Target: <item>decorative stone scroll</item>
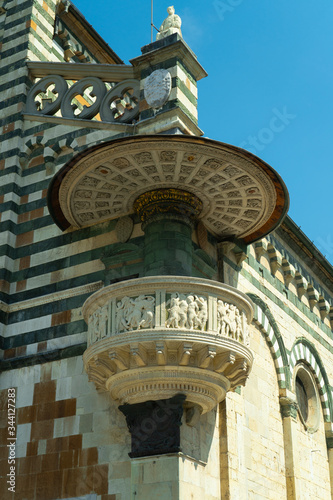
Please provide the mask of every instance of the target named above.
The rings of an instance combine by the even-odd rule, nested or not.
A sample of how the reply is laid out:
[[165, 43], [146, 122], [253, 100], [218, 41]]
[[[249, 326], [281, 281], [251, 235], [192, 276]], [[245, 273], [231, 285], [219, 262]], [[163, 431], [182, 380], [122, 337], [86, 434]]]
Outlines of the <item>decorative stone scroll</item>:
[[[139, 102], [140, 96], [139, 81], [134, 79], [125, 80], [109, 89], [106, 85], [100, 78], [89, 76], [83, 78], [76, 82], [68, 88], [68, 82], [62, 77], [58, 75], [51, 75], [40, 80], [33, 86], [27, 96], [26, 113], [46, 115], [54, 115], [61, 109], [62, 117], [74, 119], [93, 119], [99, 112], [101, 117], [102, 121], [118, 123], [130, 123], [139, 115]], [[78, 108], [77, 104], [73, 103], [77, 96], [81, 96], [81, 100], [86, 101], [82, 110], [75, 114]], [[86, 90], [91, 88], [89, 97], [86, 94]]]
[[229, 286], [216, 282], [199, 278], [171, 276], [157, 276], [130, 280], [105, 287], [88, 298], [83, 307], [83, 314], [88, 326], [88, 347], [84, 354], [84, 365], [90, 379], [94, 381], [98, 389], [110, 391], [113, 397], [123, 403], [135, 404], [145, 401], [171, 398], [178, 393], [185, 394], [189, 402], [199, 405], [204, 412], [209, 410], [225, 397], [227, 391], [245, 383], [253, 362], [252, 354], [248, 347], [249, 341], [248, 325], [252, 320], [252, 304], [246, 295]]

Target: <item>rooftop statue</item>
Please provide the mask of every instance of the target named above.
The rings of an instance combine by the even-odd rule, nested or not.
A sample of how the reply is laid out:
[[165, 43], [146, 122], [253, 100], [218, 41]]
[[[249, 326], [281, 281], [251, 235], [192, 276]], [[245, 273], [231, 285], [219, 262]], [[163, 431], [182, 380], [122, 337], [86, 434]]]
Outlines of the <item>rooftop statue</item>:
[[158, 33], [157, 34], [156, 40], [159, 40], [175, 33], [177, 33], [181, 36], [182, 36], [181, 29], [181, 18], [177, 15], [175, 15], [175, 10], [173, 6], [171, 6], [167, 8], [168, 16], [163, 22]]

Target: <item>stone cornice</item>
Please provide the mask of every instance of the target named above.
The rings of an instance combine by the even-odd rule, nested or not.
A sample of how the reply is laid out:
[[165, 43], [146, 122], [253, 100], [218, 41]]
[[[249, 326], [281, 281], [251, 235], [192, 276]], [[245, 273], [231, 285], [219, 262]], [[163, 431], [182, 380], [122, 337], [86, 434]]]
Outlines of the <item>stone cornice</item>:
[[56, 301], [68, 299], [68, 298], [95, 292], [104, 286], [102, 281], [98, 281], [87, 285], [80, 286], [62, 291], [45, 295], [44, 296], [15, 303], [16, 304], [8, 305], [4, 303], [5, 302], [0, 301], [0, 310], [10, 314], [14, 312], [55, 302]]
[[121, 63], [123, 62], [119, 57], [91, 25], [87, 21], [79, 10], [70, 1], [66, 7], [65, 2], [59, 2], [58, 18], [65, 20], [66, 24], [75, 34], [79, 36], [81, 41], [86, 45], [89, 46], [95, 58], [104, 62], [117, 63]]
[[136, 68], [140, 70], [142, 65], [149, 59], [151, 65], [157, 64], [160, 62], [165, 61], [169, 58], [179, 57], [179, 58], [195, 78], [197, 81], [207, 76], [207, 73], [198, 61], [194, 53], [179, 35], [175, 34], [167, 38], [143, 47], [143, 55], [137, 57], [130, 60], [130, 63]]
[[322, 273], [323, 279], [329, 281], [328, 286], [332, 287], [333, 291], [333, 267], [330, 263], [324, 256], [295, 223], [288, 215], [277, 231], [284, 239], [288, 238], [288, 243], [296, 247], [297, 252], [301, 251], [304, 255], [303, 260], [307, 261], [311, 267], [316, 266], [316, 271]]
[[126, 79], [130, 79], [134, 78], [134, 67], [129, 65], [103, 64], [97, 64], [71, 63], [29, 61], [27, 61], [27, 66], [31, 76], [35, 78], [42, 78], [51, 75], [59, 75], [69, 80], [78, 80], [87, 76], [93, 77], [97, 77], [106, 82], [120, 82]]
[[25, 121], [39, 122], [52, 124], [57, 125], [64, 125], [81, 129], [84, 128], [95, 129], [108, 130], [129, 135], [133, 135], [133, 130], [134, 126], [130, 124], [122, 123], [115, 123], [105, 122], [94, 120], [89, 120], [72, 118], [60, 117], [45, 115], [37, 114], [23, 113]]

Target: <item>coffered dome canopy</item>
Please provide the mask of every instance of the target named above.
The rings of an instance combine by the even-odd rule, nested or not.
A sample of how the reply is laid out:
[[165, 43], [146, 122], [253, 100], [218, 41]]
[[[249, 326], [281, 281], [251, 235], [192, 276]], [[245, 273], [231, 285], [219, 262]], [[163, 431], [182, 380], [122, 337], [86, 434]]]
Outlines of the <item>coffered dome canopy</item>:
[[267, 164], [249, 152], [236, 147], [208, 139], [190, 136], [164, 135], [145, 135], [112, 140], [89, 148], [69, 161], [54, 177], [49, 188], [48, 199], [50, 213], [58, 226], [64, 230], [71, 226], [79, 228], [133, 213], [133, 204], [140, 195], [149, 191], [170, 188], [181, 189], [193, 194], [202, 201], [202, 209], [198, 218], [204, 223], [208, 230], [220, 240], [234, 238], [243, 239], [246, 244], [261, 238], [276, 228], [282, 221], [288, 210], [289, 198], [285, 184], [277, 173]]

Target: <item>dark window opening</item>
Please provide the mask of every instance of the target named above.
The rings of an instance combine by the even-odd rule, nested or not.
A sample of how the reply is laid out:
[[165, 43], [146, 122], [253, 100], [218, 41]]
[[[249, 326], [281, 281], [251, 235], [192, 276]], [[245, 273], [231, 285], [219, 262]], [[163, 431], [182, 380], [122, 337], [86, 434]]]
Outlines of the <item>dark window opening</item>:
[[296, 393], [297, 401], [299, 409], [300, 412], [305, 423], [307, 421], [309, 412], [308, 399], [307, 393], [304, 385], [300, 377], [296, 376]]
[[135, 274], [127, 276], [117, 278], [110, 280], [110, 285], [113, 284], [124, 281], [134, 279], [139, 278], [139, 274]]

